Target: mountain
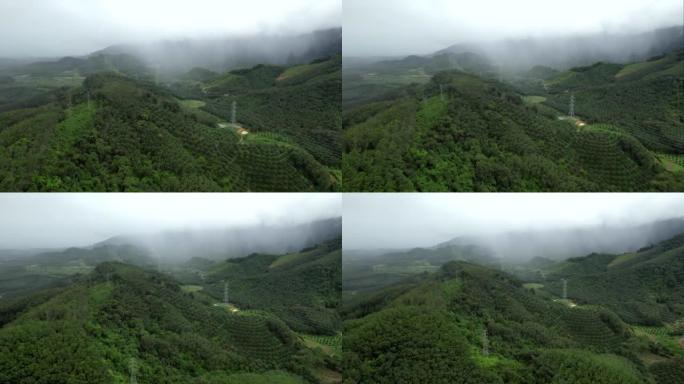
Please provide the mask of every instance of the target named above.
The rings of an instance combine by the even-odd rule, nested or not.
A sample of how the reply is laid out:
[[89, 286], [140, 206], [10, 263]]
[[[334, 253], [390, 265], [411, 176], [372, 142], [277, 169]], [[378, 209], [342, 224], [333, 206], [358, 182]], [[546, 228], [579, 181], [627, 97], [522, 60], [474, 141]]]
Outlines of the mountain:
[[565, 37], [551, 37], [516, 39], [509, 39], [498, 41], [473, 44], [456, 44], [434, 54], [473, 52], [482, 55], [494, 63], [517, 69], [527, 69], [539, 64], [561, 70], [576, 66], [586, 65], [601, 61], [624, 63], [638, 61], [676, 49], [681, 49], [684, 41], [684, 26], [680, 25], [637, 33], [602, 33]]
[[[570, 83], [565, 82], [568, 71], [546, 80], [538, 79], [535, 86], [503, 83], [487, 75], [482, 76], [457, 70], [438, 72], [430, 77], [423, 66], [399, 73], [362, 69], [345, 75], [343, 126], [344, 132], [343, 172], [345, 176], [344, 189], [350, 191], [674, 191], [684, 189], [679, 144], [682, 114], [681, 99], [675, 96], [682, 91], [681, 55], [673, 50], [656, 65], [632, 64], [603, 64], [571, 70], [576, 93], [577, 116], [566, 116], [570, 95]], [[622, 71], [635, 74], [614, 79]]]
[[170, 40], [141, 45], [114, 45], [93, 54], [125, 54], [135, 56], [150, 66], [159, 68], [161, 72], [179, 74], [190, 70], [195, 66], [218, 72], [223, 72], [239, 68], [251, 67], [258, 64], [287, 65], [303, 64], [322, 57], [333, 56], [342, 52], [342, 28], [332, 28], [298, 35], [264, 35], [228, 38]]
[[[115, 72], [100, 72], [83, 79], [79, 69], [49, 79], [54, 82], [64, 81], [69, 87], [40, 88], [40, 78], [26, 77], [27, 84], [0, 89], [0, 107], [7, 111], [0, 114], [0, 189], [7, 191], [275, 191], [331, 191], [339, 188], [339, 113], [337, 97], [340, 93], [340, 79], [335, 74], [336, 58], [329, 58], [306, 66], [282, 67], [267, 81], [271, 86], [256, 90], [245, 89], [236, 97], [199, 95], [200, 100], [180, 100], [178, 93], [148, 79], [144, 75], [133, 77], [120, 69]], [[237, 101], [240, 109], [235, 125], [224, 120], [230, 118], [232, 101]], [[1, 104], [4, 90], [10, 93], [8, 104]], [[292, 73], [291, 79], [278, 81], [277, 76]], [[76, 58], [69, 66], [80, 65]]]
[[644, 247], [662, 242], [684, 232], [684, 218], [675, 218], [637, 225], [606, 225], [558, 230], [532, 230], [511, 232], [487, 235], [458, 237], [434, 246], [436, 248], [451, 246], [477, 246], [496, 256], [512, 262], [525, 261], [538, 257], [557, 261], [565, 258], [592, 253], [616, 253], [632, 252]]
[[[647, 382], [664, 383], [677, 382], [683, 378], [684, 348], [675, 342], [677, 334], [668, 334], [665, 328], [659, 328], [657, 338], [646, 334], [652, 330], [629, 324], [606, 306], [581, 302], [561, 299], [539, 283], [527, 283], [501, 271], [461, 261], [453, 261], [443, 265], [437, 272], [367, 293], [346, 294], [342, 312], [345, 320], [343, 347], [345, 379], [350, 383], [376, 382], [381, 383], [406, 382], [455, 383], [642, 383]], [[642, 275], [651, 283], [658, 284], [659, 276]], [[633, 296], [635, 303], [643, 296]]]
[[306, 340], [292, 331], [285, 323], [269, 312], [216, 305], [214, 300], [202, 292], [194, 291], [164, 275], [117, 262], [106, 262], [98, 265], [93, 272], [78, 279], [64, 289], [45, 295], [21, 306], [3, 302], [0, 311], [3, 322], [0, 331], [0, 382], [48, 381], [52, 383], [107, 383], [129, 381], [168, 383], [300, 383], [319, 382], [318, 376], [322, 372], [330, 374], [337, 363], [318, 349], [309, 347]]
[[265, 225], [245, 226], [225, 229], [170, 231], [148, 235], [123, 235], [108, 239], [95, 245], [133, 245], [140, 248], [145, 249], [155, 257], [161, 257], [164, 262], [183, 262], [193, 257], [201, 257], [213, 260], [222, 260], [243, 257], [253, 253], [262, 253], [279, 254], [297, 251], [321, 243], [341, 237], [342, 223], [342, 218], [331, 218], [304, 224], [271, 226]]

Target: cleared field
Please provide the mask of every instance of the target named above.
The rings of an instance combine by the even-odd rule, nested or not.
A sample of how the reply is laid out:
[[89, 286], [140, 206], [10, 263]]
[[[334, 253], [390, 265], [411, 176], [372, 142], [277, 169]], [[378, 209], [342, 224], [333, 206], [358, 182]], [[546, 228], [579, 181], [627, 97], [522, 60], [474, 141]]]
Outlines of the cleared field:
[[304, 342], [307, 347], [312, 348], [318, 348], [322, 349], [326, 353], [332, 355], [336, 355], [341, 356], [342, 352], [342, 335], [338, 334], [333, 336], [321, 335], [300, 334]]
[[657, 154], [657, 156], [661, 161], [666, 169], [671, 172], [684, 172], [684, 155], [662, 154]]
[[203, 287], [198, 285], [183, 285], [180, 287], [182, 291], [189, 293], [197, 292], [203, 290]]
[[291, 67], [284, 71], [277, 79], [279, 81], [302, 75], [319, 67], [324, 65], [326, 63], [317, 63], [313, 64], [307, 64]]
[[626, 66], [614, 76], [618, 79], [625, 76], [636, 72], [642, 70], [652, 67], [656, 66], [662, 63], [666, 59], [661, 59], [659, 60], [630, 64]]
[[420, 84], [424, 84], [429, 82], [432, 76], [426, 74], [422, 68], [420, 69], [414, 69], [400, 74], [378, 73], [367, 73], [362, 76], [364, 82], [375, 84], [390, 84], [399, 85]]
[[538, 104], [543, 102], [546, 101], [546, 97], [540, 96], [536, 96], [532, 95], [530, 96], [523, 96], [523, 100], [526, 104], [531, 105]]
[[374, 273], [382, 273], [405, 274], [417, 274], [426, 272], [430, 273], [438, 271], [440, 268], [440, 266], [436, 266], [425, 262], [420, 262], [415, 264], [407, 265], [388, 265], [382, 264], [374, 265], [372, 268]]
[[193, 109], [197, 109], [202, 107], [206, 105], [207, 104], [203, 101], [199, 100], [180, 100], [180, 104], [185, 107], [188, 108]]

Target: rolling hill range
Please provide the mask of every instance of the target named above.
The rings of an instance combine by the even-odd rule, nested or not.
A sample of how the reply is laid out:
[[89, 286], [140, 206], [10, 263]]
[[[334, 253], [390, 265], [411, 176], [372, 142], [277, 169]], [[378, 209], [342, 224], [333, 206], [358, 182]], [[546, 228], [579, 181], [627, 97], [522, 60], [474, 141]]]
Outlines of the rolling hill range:
[[[0, 381], [21, 383], [42, 380], [54, 383], [97, 383], [128, 382], [133, 375], [141, 383], [329, 383], [341, 383], [339, 320], [336, 310], [339, 300], [340, 244], [334, 241], [298, 253], [276, 256], [258, 254], [224, 263], [207, 263], [206, 282], [197, 277], [200, 285], [181, 283], [168, 275], [117, 261], [100, 262], [90, 272], [71, 275], [68, 283], [12, 299], [0, 299]], [[229, 302], [223, 302], [223, 278], [229, 281]], [[196, 276], [196, 271], [186, 271], [185, 276]]]
[[665, 241], [631, 252], [618, 255], [592, 253], [588, 256], [571, 258], [561, 262], [544, 266], [538, 270], [544, 277], [539, 282], [544, 282], [553, 293], [561, 295], [561, 279], [565, 279], [567, 283], [568, 296], [579, 303], [602, 305], [608, 307], [629, 323], [653, 326], [661, 326], [665, 323], [671, 323], [684, 317], [684, 233]]
[[[345, 321], [344, 364], [345, 379], [352, 383], [430, 382], [435, 383], [669, 383], [684, 380], [684, 348], [678, 340], [682, 337], [681, 289], [684, 285], [680, 236], [630, 254], [608, 256], [596, 254], [545, 265], [545, 279], [523, 280], [503, 271], [463, 261], [450, 261], [437, 270], [387, 285], [379, 278], [377, 286], [351, 292], [345, 282], [345, 297], [341, 312]], [[633, 317], [636, 307], [644, 314], [661, 315], [657, 320]], [[567, 278], [567, 299], [562, 292], [560, 278]]]
[[[101, 53], [84, 58], [66, 58], [53, 62], [36, 63], [4, 70], [0, 77], [0, 188], [6, 191], [332, 191], [340, 188], [341, 129], [339, 102], [341, 88], [339, 55], [312, 61], [308, 64], [285, 66], [259, 65], [226, 73], [216, 73], [199, 68], [177, 77], [158, 73], [136, 57], [122, 53], [117, 55]], [[236, 117], [233, 121], [233, 104], [237, 105]]]
[[[504, 83], [485, 70], [472, 74], [461, 64], [449, 64], [453, 68], [462, 68], [429, 74], [424, 63], [434, 63], [437, 57], [414, 60], [417, 67], [396, 74], [397, 63], [383, 71], [345, 74], [345, 110], [343, 114], [344, 140], [343, 169], [346, 191], [676, 191], [684, 189], [683, 168], [679, 165], [682, 134], [682, 90], [681, 51], [673, 51], [652, 65], [637, 63], [625, 65], [601, 64], [554, 74], [543, 71], [552, 80], [530, 79], [523, 85], [516, 81]], [[576, 101], [576, 117], [566, 116], [572, 86]], [[376, 87], [371, 97], [358, 96], [357, 91], [364, 86]], [[347, 90], [346, 79], [356, 76], [358, 82]], [[425, 74], [416, 81], [415, 73]]]
[[340, 299], [342, 273], [341, 264], [341, 240], [340, 238], [284, 255], [255, 254], [189, 270], [185, 269], [174, 274], [185, 283], [202, 287], [203, 291], [218, 299], [223, 299], [225, 285], [227, 281], [230, 302], [241, 308], [267, 310], [275, 314], [294, 330], [306, 333], [336, 335], [341, 326], [337, 309]]

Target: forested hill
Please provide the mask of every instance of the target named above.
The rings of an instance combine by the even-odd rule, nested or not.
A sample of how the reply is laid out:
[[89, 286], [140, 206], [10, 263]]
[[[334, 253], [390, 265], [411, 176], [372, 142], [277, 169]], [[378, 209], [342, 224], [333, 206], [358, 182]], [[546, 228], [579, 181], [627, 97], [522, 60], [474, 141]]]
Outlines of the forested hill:
[[294, 330], [307, 333], [335, 335], [340, 331], [341, 323], [337, 310], [341, 300], [342, 260], [341, 237], [300, 251], [283, 255], [253, 254], [247, 257], [230, 259], [221, 263], [191, 270], [184, 270], [177, 276], [185, 282], [201, 286], [205, 292], [222, 300], [226, 281], [228, 285], [230, 301], [241, 308], [267, 310], [275, 314]]
[[565, 279], [569, 296], [578, 303], [606, 306], [617, 313], [622, 319], [630, 323], [651, 326], [662, 326], [668, 323], [673, 323], [684, 318], [684, 233], [657, 244], [645, 247], [637, 251], [618, 255], [602, 254], [591, 254], [587, 256], [572, 258], [545, 266], [538, 271], [544, 277], [537, 280], [557, 295], [561, 294], [561, 279]]
[[420, 282], [387, 288], [383, 291], [356, 295], [345, 305], [344, 370], [349, 383], [386, 383], [409, 382], [452, 383], [636, 383], [654, 382], [659, 384], [678, 382], [683, 379], [684, 349], [665, 333], [662, 340], [653, 338], [631, 326], [609, 309], [601, 306], [578, 304], [561, 298], [543, 289], [543, 285], [525, 283], [503, 272], [463, 262], [448, 262], [437, 273], [423, 276]]
[[[344, 142], [343, 170], [346, 190], [387, 191], [641, 191], [684, 190], [684, 179], [676, 144], [681, 134], [681, 99], [675, 97], [682, 89], [682, 78], [675, 72], [682, 62], [676, 52], [668, 67], [650, 79], [620, 81], [636, 95], [643, 91], [649, 101], [639, 102], [615, 91], [613, 99], [598, 87], [585, 90], [597, 96], [580, 105], [581, 90], [576, 93], [578, 119], [566, 117], [569, 93], [534, 94], [537, 88], [522, 89], [460, 71], [437, 72], [426, 84], [404, 86], [399, 93], [394, 85], [383, 89], [392, 91], [382, 100], [364, 102], [346, 109], [343, 116]], [[647, 138], [655, 135], [670, 143], [669, 147], [657, 147]], [[624, 111], [632, 123], [605, 115], [608, 110], [614, 110], [613, 117]], [[595, 117], [583, 114], [588, 104], [603, 112]]]
[[127, 382], [133, 373], [139, 382], [172, 383], [280, 383], [284, 384], [318, 382], [317, 375], [335, 365], [331, 358], [317, 350], [307, 348], [305, 341], [274, 315], [265, 311], [235, 309], [231, 306], [215, 305], [217, 301], [164, 275], [121, 263], [103, 263], [90, 274], [83, 276], [67, 288], [49, 293], [18, 305], [5, 301], [0, 308], [2, 322], [0, 330], [0, 381], [9, 383], [36, 382], [65, 383], [100, 383]]
[[[54, 88], [55, 77], [50, 77], [52, 88], [42, 89], [32, 80], [28, 84], [0, 86], [0, 93], [8, 92], [11, 100], [16, 89], [26, 93], [22, 108], [17, 109], [10, 103], [0, 115], [0, 189], [7, 191], [327, 191], [339, 189], [339, 103], [334, 99], [340, 95], [339, 75], [336, 80], [334, 72], [301, 70], [304, 84], [276, 87], [275, 77], [273, 91], [243, 95], [237, 102], [246, 111], [244, 120], [239, 114], [236, 127], [226, 121], [233, 98], [222, 107], [214, 106], [212, 114], [198, 108], [204, 104], [214, 105], [210, 101], [180, 100], [160, 84], [133, 78], [118, 72], [103, 72], [88, 76], [80, 87], [73, 74], [68, 87]], [[310, 109], [299, 109], [297, 103], [308, 104]], [[271, 110], [269, 100], [279, 100]], [[291, 68], [280, 68], [281, 75]], [[258, 115], [263, 121], [253, 123]]]

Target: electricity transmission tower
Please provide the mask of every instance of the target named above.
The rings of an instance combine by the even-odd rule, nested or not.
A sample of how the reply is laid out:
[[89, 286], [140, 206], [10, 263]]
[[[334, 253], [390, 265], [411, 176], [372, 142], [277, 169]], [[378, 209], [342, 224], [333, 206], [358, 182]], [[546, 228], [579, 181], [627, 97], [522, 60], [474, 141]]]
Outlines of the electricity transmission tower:
[[235, 99], [232, 103], [232, 108], [231, 121], [232, 125], [235, 125], [236, 123], [236, 103]]
[[567, 281], [566, 279], [562, 279], [563, 286], [562, 287], [562, 297], [565, 301], [567, 298]]
[[484, 356], [488, 356], [489, 354], [489, 345], [486, 327], [483, 331], [482, 338], [482, 353]]
[[135, 358], [131, 358], [129, 361], [130, 379], [130, 384], [136, 384], [138, 383], [137, 378], [137, 367]]
[[226, 280], [224, 280], [224, 304], [228, 305], [228, 281]]
[[444, 101], [443, 88], [443, 86], [440, 82], [439, 88], [440, 86], [440, 98], [443, 102]]
[[571, 94], [570, 98], [569, 115], [571, 117], [575, 117], [575, 113], [574, 109], [575, 105], [575, 99], [574, 94]]

